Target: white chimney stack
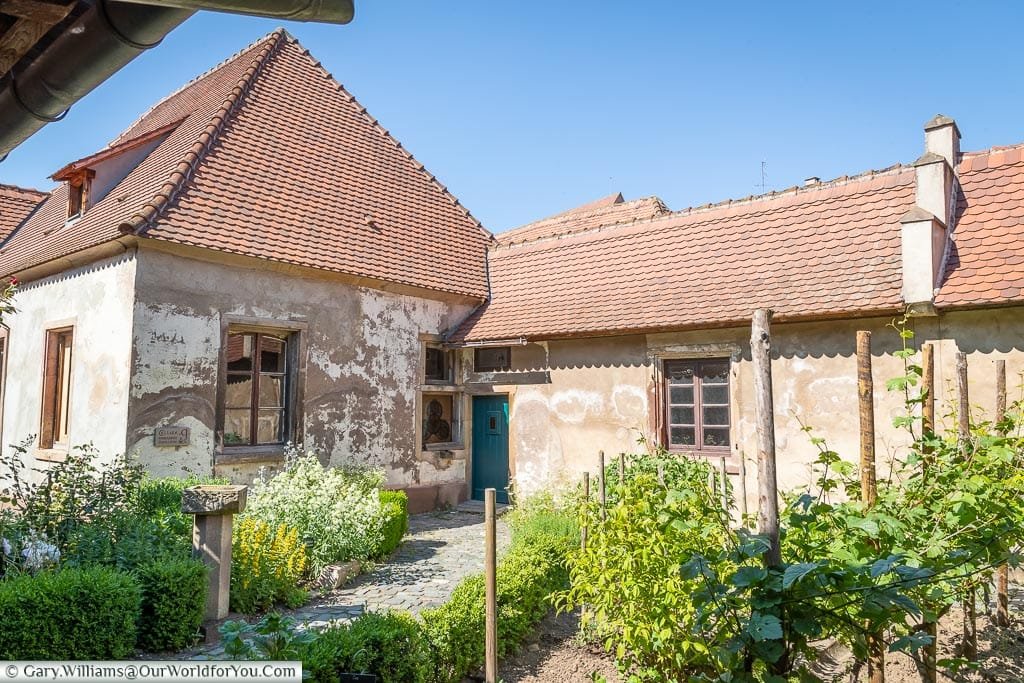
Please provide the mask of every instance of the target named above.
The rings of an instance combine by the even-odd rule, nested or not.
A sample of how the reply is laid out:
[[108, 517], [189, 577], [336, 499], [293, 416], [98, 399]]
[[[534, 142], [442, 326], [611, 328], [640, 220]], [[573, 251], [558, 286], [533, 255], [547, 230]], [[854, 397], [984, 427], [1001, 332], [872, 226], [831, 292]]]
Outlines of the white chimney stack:
[[934, 315], [934, 294], [942, 276], [949, 235], [952, 231], [955, 218], [957, 184], [955, 171], [960, 155], [960, 133], [954, 120], [941, 114], [925, 124], [925, 154], [914, 163], [916, 180], [915, 206], [901, 220], [901, 248], [903, 284], [902, 295], [910, 315]]

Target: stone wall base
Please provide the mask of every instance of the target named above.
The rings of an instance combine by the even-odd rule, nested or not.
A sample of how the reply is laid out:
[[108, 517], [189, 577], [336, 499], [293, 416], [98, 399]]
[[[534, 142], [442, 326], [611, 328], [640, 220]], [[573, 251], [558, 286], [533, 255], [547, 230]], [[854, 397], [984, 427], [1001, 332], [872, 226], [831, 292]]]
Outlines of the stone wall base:
[[468, 498], [466, 484], [461, 482], [452, 482], [433, 485], [408, 487], [403, 489], [407, 494], [410, 514], [415, 514], [432, 511], [455, 506], [464, 501]]

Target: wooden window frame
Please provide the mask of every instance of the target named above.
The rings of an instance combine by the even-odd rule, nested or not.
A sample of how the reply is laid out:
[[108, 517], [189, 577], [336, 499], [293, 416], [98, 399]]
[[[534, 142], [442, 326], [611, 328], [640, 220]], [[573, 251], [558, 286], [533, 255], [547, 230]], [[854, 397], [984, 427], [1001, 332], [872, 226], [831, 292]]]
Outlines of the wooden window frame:
[[89, 169], [84, 169], [68, 179], [67, 220], [71, 221], [84, 215], [89, 205], [92, 180], [95, 176], [95, 172]]
[[[486, 372], [502, 372], [511, 370], [512, 366], [512, 346], [505, 346], [503, 347], [482, 347], [474, 349], [474, 371], [479, 373]], [[502, 349], [506, 351], [507, 362], [503, 366], [493, 365], [482, 365], [481, 360], [481, 352], [497, 351]]]
[[[464, 394], [460, 391], [453, 391], [435, 390], [431, 389], [420, 392], [420, 410], [418, 411], [417, 436], [422, 451], [455, 450], [461, 450], [465, 449]], [[447, 442], [426, 443], [423, 437], [423, 428], [428, 404], [430, 399], [436, 396], [451, 396], [452, 404], [452, 415], [450, 419], [451, 431], [451, 440]]]
[[[440, 344], [426, 343], [424, 350], [423, 384], [451, 386], [456, 384], [457, 373], [457, 354], [452, 350], [443, 348]], [[444, 379], [432, 378], [428, 376], [428, 365], [426, 360], [431, 350], [439, 351], [444, 356]]]
[[[74, 326], [64, 326], [46, 330], [39, 448], [47, 450], [68, 450], [69, 444], [71, 402], [73, 383], [72, 373], [74, 360]], [[67, 354], [60, 354], [62, 339], [69, 337], [63, 348], [67, 348]]]
[[[259, 463], [280, 461], [283, 457], [285, 445], [289, 441], [297, 443], [303, 440], [302, 430], [303, 410], [302, 398], [305, 380], [305, 339], [308, 325], [305, 321], [277, 320], [244, 316], [224, 315], [221, 322], [221, 344], [215, 415], [215, 464]], [[227, 376], [227, 348], [229, 335], [234, 333], [259, 333], [286, 338], [285, 434], [283, 443], [255, 445], [245, 444], [225, 444], [224, 435]]]
[[[663, 432], [662, 437], [665, 448], [671, 452], [713, 457], [728, 457], [732, 454], [733, 428], [731, 403], [732, 397], [731, 361], [730, 357], [701, 357], [699, 358], [682, 358], [664, 359], [662, 367], [662, 386], [661, 390], [663, 407], [662, 417], [663, 423]], [[705, 406], [703, 395], [703, 380], [699, 369], [706, 364], [725, 364], [727, 370], [725, 386], [726, 390], [726, 404], [709, 404], [713, 407], [725, 407], [727, 419], [726, 427], [729, 437], [729, 444], [722, 446], [704, 446], [704, 435], [703, 410]], [[672, 445], [671, 438], [671, 429], [673, 425], [671, 417], [672, 402], [671, 395], [670, 370], [675, 366], [689, 366], [693, 368], [694, 420], [694, 446]], [[721, 428], [721, 425], [713, 425], [714, 428]]]

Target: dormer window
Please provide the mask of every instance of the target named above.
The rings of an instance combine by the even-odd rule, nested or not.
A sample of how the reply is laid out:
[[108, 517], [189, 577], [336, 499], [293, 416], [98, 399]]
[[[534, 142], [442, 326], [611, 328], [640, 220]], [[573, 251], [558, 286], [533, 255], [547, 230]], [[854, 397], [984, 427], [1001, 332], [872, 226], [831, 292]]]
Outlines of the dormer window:
[[87, 209], [91, 184], [94, 174], [91, 170], [85, 169], [68, 178], [68, 209], [67, 218], [70, 220], [80, 217]]

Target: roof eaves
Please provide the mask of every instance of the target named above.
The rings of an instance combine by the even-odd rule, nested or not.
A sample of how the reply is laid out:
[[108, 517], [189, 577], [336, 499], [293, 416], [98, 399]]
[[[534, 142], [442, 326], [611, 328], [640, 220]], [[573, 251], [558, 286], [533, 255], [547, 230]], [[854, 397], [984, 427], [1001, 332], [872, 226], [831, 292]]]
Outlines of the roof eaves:
[[282, 28], [272, 33], [267, 42], [256, 55], [249, 66], [218, 110], [214, 113], [209, 124], [199, 136], [197, 140], [152, 199], [130, 217], [119, 225], [119, 229], [123, 234], [140, 233], [147, 229], [158, 216], [171, 205], [178, 192], [192, 175], [199, 164], [213, 145], [227, 122], [237, 110], [252, 85], [271, 57], [288, 36]]

